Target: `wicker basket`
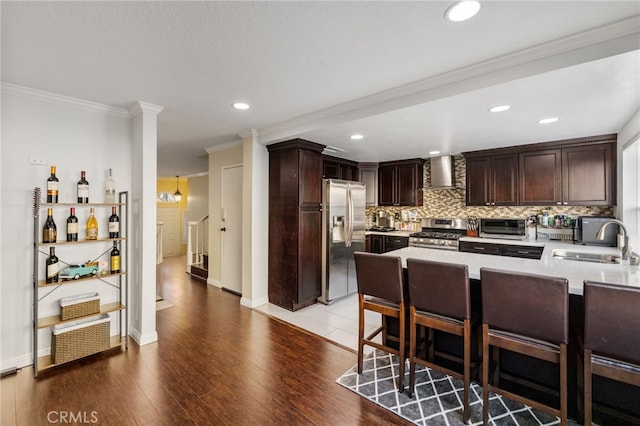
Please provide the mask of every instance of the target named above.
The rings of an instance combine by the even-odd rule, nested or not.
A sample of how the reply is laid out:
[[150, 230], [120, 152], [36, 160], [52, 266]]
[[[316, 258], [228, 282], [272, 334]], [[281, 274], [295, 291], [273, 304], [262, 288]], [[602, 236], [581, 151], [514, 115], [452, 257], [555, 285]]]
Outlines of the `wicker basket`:
[[52, 360], [54, 364], [62, 363], [73, 360], [105, 350], [110, 347], [110, 317], [107, 313], [102, 315], [57, 325], [52, 328], [52, 343], [51, 350]]
[[60, 317], [62, 321], [100, 313], [100, 299], [98, 293], [89, 293], [60, 299]]

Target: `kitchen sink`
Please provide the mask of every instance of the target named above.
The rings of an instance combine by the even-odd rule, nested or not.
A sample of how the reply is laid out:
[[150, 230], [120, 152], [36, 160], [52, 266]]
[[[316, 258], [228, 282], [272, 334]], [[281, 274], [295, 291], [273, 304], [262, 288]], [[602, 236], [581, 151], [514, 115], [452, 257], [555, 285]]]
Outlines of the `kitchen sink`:
[[561, 259], [581, 261], [597, 263], [614, 264], [620, 263], [620, 256], [609, 254], [588, 253], [571, 251], [559, 250], [552, 251], [553, 257]]

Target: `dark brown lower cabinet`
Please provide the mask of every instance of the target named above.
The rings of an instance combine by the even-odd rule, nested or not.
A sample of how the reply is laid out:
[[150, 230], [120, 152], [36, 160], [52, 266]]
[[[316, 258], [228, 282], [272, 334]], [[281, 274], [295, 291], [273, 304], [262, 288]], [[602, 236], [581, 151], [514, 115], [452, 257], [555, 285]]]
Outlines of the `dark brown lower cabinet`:
[[366, 236], [366, 251], [373, 253], [384, 253], [401, 248], [408, 247], [408, 237], [384, 235], [372, 234]]

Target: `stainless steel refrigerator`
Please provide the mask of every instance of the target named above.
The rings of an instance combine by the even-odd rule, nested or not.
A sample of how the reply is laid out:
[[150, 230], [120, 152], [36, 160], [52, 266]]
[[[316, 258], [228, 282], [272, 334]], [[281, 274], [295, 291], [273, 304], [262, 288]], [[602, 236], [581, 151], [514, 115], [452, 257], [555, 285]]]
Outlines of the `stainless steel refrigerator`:
[[341, 297], [357, 292], [357, 285], [353, 252], [358, 251], [365, 251], [365, 224], [366, 220], [365, 207], [365, 184], [360, 182], [330, 179], [323, 179], [322, 234], [322, 284], [321, 295], [318, 300], [324, 304], [328, 304]]

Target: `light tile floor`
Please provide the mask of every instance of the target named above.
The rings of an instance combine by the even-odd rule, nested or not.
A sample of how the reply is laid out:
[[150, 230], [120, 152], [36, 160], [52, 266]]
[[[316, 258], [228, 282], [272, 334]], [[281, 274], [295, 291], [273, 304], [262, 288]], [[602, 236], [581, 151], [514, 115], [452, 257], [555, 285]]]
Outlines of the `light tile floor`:
[[[293, 312], [272, 304], [264, 304], [253, 309], [259, 312], [274, 317], [311, 332], [357, 352], [358, 314], [358, 294], [353, 294], [337, 300], [329, 305], [318, 303]], [[381, 314], [370, 312], [365, 312], [365, 337], [381, 325]], [[365, 345], [365, 355], [374, 349]], [[375, 341], [380, 341], [379, 335]]]

